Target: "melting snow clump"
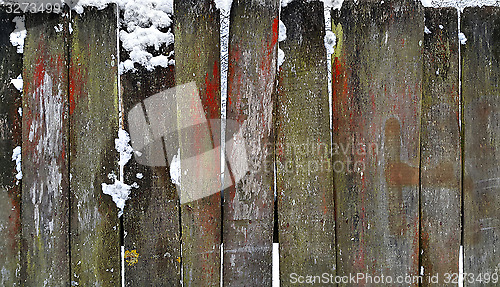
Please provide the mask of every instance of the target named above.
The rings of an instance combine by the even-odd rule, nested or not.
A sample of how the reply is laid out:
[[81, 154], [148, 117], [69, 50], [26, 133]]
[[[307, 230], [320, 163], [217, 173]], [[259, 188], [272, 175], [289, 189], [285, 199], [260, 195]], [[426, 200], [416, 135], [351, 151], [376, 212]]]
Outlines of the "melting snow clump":
[[[282, 41], [286, 40], [287, 37], [286, 32], [286, 27], [282, 21], [280, 19], [279, 22], [279, 29], [278, 42], [282, 42]], [[279, 68], [283, 63], [285, 60], [285, 56], [284, 51], [279, 48], [279, 43], [278, 44], [278, 59], [277, 63]]]
[[102, 183], [102, 189], [103, 193], [111, 196], [116, 205], [120, 210], [117, 216], [121, 217], [123, 213], [124, 205], [125, 207], [125, 202], [130, 194], [132, 186], [126, 184], [118, 179], [115, 174], [111, 174], [107, 176], [115, 182], [111, 184]]
[[130, 145], [130, 137], [127, 131], [120, 129], [118, 133], [118, 137], [115, 141], [115, 147], [117, 151], [118, 151], [120, 155], [120, 159], [118, 163], [122, 168], [130, 159], [131, 159], [133, 151], [133, 149]]
[[23, 54], [24, 42], [24, 41], [26, 37], [25, 20], [24, 16], [17, 16], [13, 18], [13, 22], [16, 23], [15, 29], [10, 35], [10, 42], [11, 42], [13, 46], [17, 47], [17, 53]]
[[171, 163], [170, 164], [170, 171], [171, 181], [175, 184], [180, 185], [181, 181], [181, 172], [180, 153], [180, 149], [179, 147], [177, 154], [175, 155], [174, 156]]
[[326, 31], [325, 35], [324, 40], [325, 47], [327, 51], [327, 54], [330, 55], [334, 53], [334, 48], [336, 44], [336, 35], [331, 31]]
[[[136, 184], [132, 186], [124, 183], [123, 179], [118, 179], [116, 175], [113, 173], [108, 175], [108, 178], [113, 180], [115, 182], [111, 184], [102, 183], [102, 189], [103, 193], [111, 196], [116, 205], [120, 210], [118, 215], [121, 216], [125, 205], [125, 202], [130, 194], [132, 187], [136, 188], [139, 186]], [[115, 149], [119, 152], [120, 156], [119, 162], [118, 162], [121, 171], [124, 165], [129, 161], [132, 156], [133, 149], [130, 145], [130, 136], [125, 130], [121, 129], [118, 132], [118, 138], [115, 139]]]
[[18, 147], [14, 148], [12, 156], [12, 161], [15, 161], [16, 165], [16, 172], [17, 170], [16, 179], [17, 179], [16, 184], [19, 184], [19, 180], [21, 180], [23, 176], [22, 174], [21, 163], [21, 146], [16, 146]]
[[15, 88], [21, 92], [22, 92], [23, 88], [23, 82], [22, 75], [20, 75], [15, 79], [11, 79], [11, 83], [15, 86]]
[[465, 45], [467, 40], [467, 39], [463, 33], [461, 31], [458, 35], [460, 43], [463, 45]]

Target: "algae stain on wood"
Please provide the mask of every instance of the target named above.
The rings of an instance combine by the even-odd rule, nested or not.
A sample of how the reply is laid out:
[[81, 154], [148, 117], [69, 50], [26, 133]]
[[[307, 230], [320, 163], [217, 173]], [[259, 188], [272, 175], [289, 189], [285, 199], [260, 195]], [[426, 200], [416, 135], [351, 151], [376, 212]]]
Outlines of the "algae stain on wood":
[[108, 175], [118, 171], [118, 154], [114, 147], [114, 140], [118, 132], [118, 118], [117, 71], [116, 8], [113, 4], [104, 9], [86, 8], [82, 15], [75, 14], [71, 21], [73, 30], [70, 45], [70, 139], [71, 143], [70, 158], [71, 168], [70, 172], [71, 206], [71, 280], [81, 285], [117, 286], [121, 283], [119, 222], [117, 209], [110, 196], [102, 194], [101, 183], [109, 183]]

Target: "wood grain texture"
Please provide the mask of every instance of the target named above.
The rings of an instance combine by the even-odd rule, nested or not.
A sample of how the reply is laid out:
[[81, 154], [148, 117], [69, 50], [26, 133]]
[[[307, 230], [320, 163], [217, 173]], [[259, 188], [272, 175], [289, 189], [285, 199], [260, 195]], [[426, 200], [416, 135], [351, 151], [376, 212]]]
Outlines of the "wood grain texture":
[[[132, 184], [134, 181], [140, 186], [133, 190], [125, 206], [124, 213], [124, 243], [126, 251], [136, 250], [139, 255], [137, 263], [126, 264], [125, 269], [126, 286], [180, 286], [181, 282], [180, 271], [180, 235], [179, 204], [175, 186], [171, 180], [168, 165], [162, 166], [150, 166], [138, 163], [134, 156], [124, 168], [125, 182]], [[174, 67], [170, 66], [166, 68], [159, 67], [152, 71], [148, 71], [141, 67], [135, 72], [130, 72], [121, 76], [122, 94], [124, 109], [124, 115], [127, 120], [125, 128], [127, 131], [130, 123], [129, 111], [155, 94], [174, 87]], [[163, 151], [159, 154], [151, 153], [143, 156], [152, 157], [165, 157]]]
[[[178, 192], [181, 202], [182, 269], [184, 286], [218, 286], [220, 281], [221, 210], [220, 179], [220, 152], [216, 151], [210, 154], [201, 154], [207, 151], [213, 151], [216, 138], [221, 138], [216, 133], [217, 128], [205, 124], [197, 126], [193, 125], [191, 129], [179, 129], [178, 133], [180, 166], [181, 170], [180, 178], [181, 184], [178, 188]], [[191, 83], [195, 84], [198, 94], [194, 96], [190, 93], [182, 93], [182, 89], [176, 92], [178, 110], [177, 115], [177, 122], [179, 126], [185, 126], [196, 120], [203, 122], [207, 119], [220, 119], [220, 63], [219, 28], [220, 24], [219, 13], [213, 0], [196, 1], [192, 0], [186, 1], [174, 1], [175, 67], [175, 78], [176, 86]], [[201, 105], [203, 110], [197, 119], [190, 117], [191, 113], [201, 112], [196, 109]], [[194, 200], [188, 199], [191, 192], [205, 195]], [[192, 160], [187, 168], [188, 157]], [[185, 112], [178, 112], [183, 108]]]
[[[233, 137], [243, 144], [245, 157], [229, 165], [230, 175], [234, 178], [241, 174], [241, 179], [224, 191], [224, 286], [271, 286], [272, 276], [272, 255], [274, 204], [273, 170], [274, 150], [273, 125], [274, 94], [276, 82], [276, 63], [279, 20], [278, 15], [279, 2], [274, 0], [261, 1], [244, 0], [233, 1], [230, 15], [227, 120], [237, 123], [240, 131]], [[226, 154], [231, 162], [237, 152], [230, 149]], [[227, 140], [234, 135], [226, 134]]]
[[[67, 48], [68, 26], [68, 17], [60, 14], [40, 14], [26, 14], [27, 36], [25, 40], [23, 63], [24, 96], [23, 101], [23, 144], [22, 149], [23, 183], [22, 206], [23, 246], [22, 258], [24, 262], [22, 276], [23, 284], [27, 286], [68, 286], [70, 280], [69, 259], [69, 218], [68, 129], [69, 125], [68, 110], [68, 52]], [[55, 31], [57, 26], [61, 28], [60, 32]]]
[[320, 275], [324, 273], [335, 274], [335, 229], [334, 212], [333, 175], [331, 152], [331, 138], [326, 57], [326, 49], [324, 44], [325, 30], [323, 3], [319, 2], [294, 1], [282, 9], [281, 18], [287, 29], [287, 39], [280, 43], [280, 49], [284, 50], [285, 60], [279, 71], [276, 119], [276, 163], [279, 229], [281, 286], [293, 286], [290, 282], [290, 273]]
[[[462, 47], [462, 92], [464, 116], [463, 120], [464, 138], [464, 220], [463, 224], [464, 272], [474, 274], [499, 272], [500, 264], [500, 212], [499, 182], [500, 178], [500, 87], [500, 8], [487, 7], [483, 8], [468, 8], [464, 10], [461, 19], [461, 29], [468, 41]], [[473, 282], [467, 286], [497, 286], [492, 282], [466, 281], [471, 280], [468, 276], [465, 282]]]
[[16, 177], [16, 162], [12, 160], [13, 151], [16, 147], [21, 146], [21, 115], [17, 112], [21, 105], [21, 93], [11, 83], [11, 79], [17, 78], [22, 72], [22, 55], [16, 52], [16, 47], [12, 46], [9, 37], [15, 28], [14, 14], [6, 13], [5, 8], [0, 6], [0, 259], [0, 286], [19, 286], [20, 280], [19, 271], [21, 267], [20, 260], [21, 230], [20, 205], [21, 201], [21, 183]]
[[453, 8], [425, 8], [425, 26], [429, 31], [424, 34], [424, 44], [422, 100], [421, 159], [421, 263], [425, 276], [423, 282], [426, 287], [430, 285], [429, 277], [459, 272], [459, 252], [461, 241], [461, 177], [462, 173], [461, 158], [461, 144], [459, 120], [460, 99], [459, 94], [459, 64], [458, 19], [457, 10]]
[[[424, 12], [420, 2], [395, 0], [382, 3], [367, 1], [344, 1], [341, 12], [333, 17], [332, 30], [337, 34], [337, 45], [332, 59], [333, 103], [332, 111], [333, 121], [333, 156], [335, 176], [337, 239], [337, 275], [364, 273], [371, 275], [398, 276], [415, 275], [419, 273], [419, 148], [422, 69], [423, 22]], [[369, 279], [358, 281], [360, 285], [370, 285]], [[411, 282], [405, 286], [416, 286], [419, 282]], [[393, 286], [400, 286], [394, 281]]]
[[71, 211], [70, 215], [71, 239], [71, 280], [82, 286], [121, 286], [120, 246], [120, 228], [117, 207], [109, 195], [103, 194], [101, 183], [113, 183], [108, 175], [113, 173], [118, 176], [118, 154], [113, 143], [118, 133], [119, 116], [118, 105], [117, 59], [116, 7], [112, 5], [104, 9], [88, 8], [81, 14], [73, 13], [74, 17], [71, 20], [72, 30], [70, 48], [70, 83], [69, 87], [70, 139], [70, 165]]

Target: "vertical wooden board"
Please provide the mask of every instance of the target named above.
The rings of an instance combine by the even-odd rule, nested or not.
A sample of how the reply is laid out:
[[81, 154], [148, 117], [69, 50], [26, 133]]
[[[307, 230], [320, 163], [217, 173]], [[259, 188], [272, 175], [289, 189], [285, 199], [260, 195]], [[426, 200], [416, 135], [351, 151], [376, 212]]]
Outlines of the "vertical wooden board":
[[0, 286], [19, 286], [20, 280], [20, 249], [21, 239], [20, 210], [21, 183], [17, 178], [16, 162], [12, 158], [14, 149], [21, 146], [21, 115], [17, 112], [21, 105], [21, 92], [16, 89], [11, 80], [17, 78], [22, 72], [22, 55], [16, 52], [16, 47], [12, 46], [9, 38], [15, 27], [14, 18], [16, 14], [6, 13], [5, 8], [0, 6], [0, 127], [0, 259]]
[[[139, 187], [133, 190], [125, 206], [124, 213], [124, 240], [125, 252], [135, 250], [138, 255], [137, 264], [130, 260], [125, 264], [125, 282], [127, 286], [180, 286], [180, 244], [179, 209], [176, 188], [171, 180], [168, 166], [152, 166], [137, 162], [134, 156], [125, 167], [125, 181], [131, 184], [135, 181]], [[174, 86], [174, 65], [167, 68], [159, 67], [152, 71], [148, 71], [141, 67], [135, 73], [130, 72], [121, 76], [122, 93], [124, 114], [127, 119], [125, 129], [129, 130], [130, 121], [129, 112], [150, 97]], [[143, 156], [152, 157], [164, 157], [163, 150], [161, 154], [151, 153]], [[145, 116], [151, 113], [156, 111], [146, 111]], [[135, 143], [131, 142], [133, 148]]]
[[[221, 208], [220, 181], [220, 152], [214, 149], [214, 144], [220, 136], [216, 134], [219, 128], [205, 124], [207, 119], [220, 119], [220, 78], [219, 13], [213, 0], [191, 1], [174, 1], [175, 69], [178, 132], [180, 167], [180, 177], [181, 185], [177, 186], [180, 200], [182, 253], [182, 275], [184, 286], [218, 286], [220, 281]], [[196, 90], [193, 94], [177, 87], [194, 83]], [[191, 199], [191, 191], [203, 196]], [[195, 117], [190, 116], [196, 114], [201, 104], [203, 111]], [[190, 125], [190, 129], [180, 128]], [[204, 123], [196, 125], [196, 121]]]
[[473, 274], [474, 278], [467, 276], [465, 285], [472, 286], [498, 286], [494, 283], [474, 281], [479, 274], [483, 274], [496, 272], [500, 275], [500, 211], [499, 181], [500, 175], [500, 88], [500, 7], [486, 7], [484, 8], [468, 8], [464, 10], [461, 20], [461, 29], [467, 40], [462, 47], [462, 92], [464, 116], [463, 120], [464, 138], [464, 207], [463, 237], [464, 255], [464, 273]]
[[104, 9], [88, 8], [81, 14], [72, 14], [71, 24], [70, 63], [69, 109], [70, 115], [70, 173], [71, 203], [70, 217], [71, 233], [70, 239], [71, 249], [71, 282], [80, 286], [121, 286], [120, 236], [120, 227], [117, 207], [109, 195], [105, 195], [102, 190], [102, 183], [113, 183], [108, 175], [113, 173], [118, 176], [118, 155], [114, 145], [114, 140], [117, 136], [119, 123], [117, 69], [117, 35], [116, 6], [111, 5]]
[[233, 1], [230, 14], [227, 121], [229, 127], [233, 122], [237, 128], [236, 134], [226, 133], [226, 142], [234, 138], [235, 143], [241, 143], [242, 149], [238, 151], [236, 144], [226, 149], [227, 163], [232, 184], [224, 193], [224, 223], [223, 228], [224, 236], [224, 286], [271, 286], [272, 278], [272, 250], [274, 215], [273, 161], [274, 157], [273, 119], [274, 95], [276, 79], [276, 63], [279, 20], [278, 16], [279, 2], [274, 0], [263, 1], [244, 0]]
[[68, 51], [67, 47], [68, 25], [68, 14], [30, 14], [26, 15], [27, 36], [25, 40], [23, 63], [24, 96], [23, 101], [23, 141], [22, 150], [23, 192], [22, 196], [23, 268], [22, 276], [24, 284], [28, 286], [49, 286], [68, 285], [70, 280], [69, 261], [69, 192], [68, 157]]
[[[336, 197], [337, 275], [362, 273], [389, 276], [395, 281], [388, 285], [401, 286], [397, 281], [398, 276], [416, 276], [419, 272], [419, 146], [422, 67], [423, 23], [424, 11], [419, 1], [394, 0], [382, 3], [369, 1], [344, 1], [340, 14], [333, 17], [332, 30], [337, 34], [337, 44], [332, 58], [333, 104], [332, 110], [333, 122], [333, 139], [332, 143], [334, 178]], [[371, 281], [367, 278], [357, 283], [369, 285]], [[419, 283], [411, 280], [407, 285], [415, 286]]]
[[281, 14], [282, 20], [287, 29], [287, 39], [279, 44], [285, 55], [285, 60], [279, 72], [276, 120], [276, 162], [280, 255], [280, 275], [282, 287], [291, 285], [291, 273], [302, 274], [321, 275], [325, 273], [335, 275], [335, 233], [333, 183], [333, 174], [331, 158], [331, 138], [326, 53], [324, 42], [325, 30], [323, 3], [319, 2], [294, 1], [282, 9]]
[[421, 264], [424, 271], [424, 278], [423, 282], [425, 286], [431, 285], [430, 277], [443, 276], [447, 273], [459, 273], [459, 252], [461, 241], [461, 150], [459, 118], [460, 100], [459, 96], [458, 19], [457, 10], [453, 8], [425, 8], [425, 15], [424, 51], [423, 62], [422, 110], [421, 153]]

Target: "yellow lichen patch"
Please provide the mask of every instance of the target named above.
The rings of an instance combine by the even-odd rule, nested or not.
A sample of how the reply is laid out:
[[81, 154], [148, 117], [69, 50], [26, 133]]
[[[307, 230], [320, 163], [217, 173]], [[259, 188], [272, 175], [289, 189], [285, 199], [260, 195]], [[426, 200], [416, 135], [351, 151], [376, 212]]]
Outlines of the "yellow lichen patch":
[[178, 257], [177, 260], [180, 264], [181, 261], [181, 257]]
[[135, 265], [138, 261], [139, 254], [138, 254], [136, 250], [131, 250], [133, 251], [125, 251], [124, 258], [126, 262], [127, 262], [129, 266], [131, 266]]

